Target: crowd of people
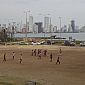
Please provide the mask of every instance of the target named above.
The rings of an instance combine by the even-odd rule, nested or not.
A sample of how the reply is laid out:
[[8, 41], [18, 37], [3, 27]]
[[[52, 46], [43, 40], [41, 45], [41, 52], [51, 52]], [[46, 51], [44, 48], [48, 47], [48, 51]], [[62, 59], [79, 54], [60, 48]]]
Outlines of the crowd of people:
[[[31, 56], [35, 56], [39, 58], [37, 59], [42, 59], [42, 57], [47, 57], [48, 56], [50, 60], [51, 63], [53, 60], [53, 53], [51, 51], [50, 55], [48, 55], [48, 51], [47, 50], [37, 49], [32, 49], [32, 53]], [[60, 64], [61, 62], [60, 63], [60, 58], [62, 55], [62, 50], [63, 49], [59, 48], [59, 55], [56, 54], [56, 64]], [[21, 64], [23, 59], [22, 58], [22, 53], [20, 54], [19, 63]], [[4, 53], [3, 60], [3, 62], [6, 62], [7, 58], [6, 60], [6, 53]], [[13, 52], [12, 54], [12, 58], [14, 61], [15, 57], [15, 52]]]
[[[32, 48], [32, 56], [37, 56], [39, 60], [40, 59], [44, 56], [44, 57], [48, 56], [47, 52], [49, 51], [40, 49], [35, 49], [33, 50]], [[56, 53], [56, 64], [60, 64], [60, 58], [62, 55], [62, 50], [63, 49], [59, 48], [59, 54], [57, 55]], [[53, 53], [51, 52], [49, 56], [50, 60], [51, 63], [53, 60]]]

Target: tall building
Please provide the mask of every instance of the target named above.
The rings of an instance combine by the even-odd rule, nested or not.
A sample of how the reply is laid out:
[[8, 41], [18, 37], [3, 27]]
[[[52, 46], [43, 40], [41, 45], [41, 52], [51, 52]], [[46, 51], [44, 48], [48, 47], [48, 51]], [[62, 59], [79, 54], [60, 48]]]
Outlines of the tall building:
[[7, 32], [12, 32], [12, 28], [11, 30], [12, 27], [10, 23], [8, 25]]
[[54, 26], [53, 28], [53, 32], [55, 32], [56, 34], [57, 30], [57, 26]]
[[0, 33], [2, 29], [1, 23], [0, 26]]
[[28, 29], [30, 33], [31, 31], [33, 34], [33, 16], [29, 16], [29, 29]]
[[22, 28], [21, 31], [22, 33], [26, 33], [26, 28]]
[[64, 25], [62, 28], [61, 32], [67, 32], [67, 25]]
[[33, 31], [34, 33], [38, 33], [38, 25], [34, 24], [33, 27]]
[[75, 32], [75, 21], [73, 19], [71, 22], [72, 32]]
[[72, 32], [72, 28], [70, 24], [68, 26], [68, 32]]
[[49, 17], [44, 17], [44, 28], [43, 32], [50, 32], [50, 22], [49, 19], [50, 21]]
[[43, 31], [43, 29], [42, 24], [43, 26], [42, 22], [37, 22], [35, 23], [38, 27], [38, 33], [42, 33]]
[[3, 24], [2, 28], [3, 27], [5, 30], [6, 28], [6, 24]]
[[83, 26], [80, 28], [80, 32], [85, 32], [85, 26]]
[[[29, 32], [29, 22], [27, 22], [27, 32]], [[32, 28], [33, 29], [33, 26], [32, 25], [30, 25], [30, 28]], [[31, 26], [32, 26], [32, 27]]]
[[23, 24], [20, 32], [25, 33], [26, 33], [27, 29], [26, 31], [26, 24]]

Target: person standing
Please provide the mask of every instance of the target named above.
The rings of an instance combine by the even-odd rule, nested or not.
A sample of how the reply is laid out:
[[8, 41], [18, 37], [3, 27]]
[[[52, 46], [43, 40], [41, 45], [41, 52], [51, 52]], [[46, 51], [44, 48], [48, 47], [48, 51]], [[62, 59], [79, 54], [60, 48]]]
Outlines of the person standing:
[[60, 57], [58, 56], [56, 63], [57, 65], [59, 63], [60, 65]]
[[20, 65], [22, 62], [22, 52], [20, 55]]
[[6, 61], [6, 53], [4, 53], [4, 57], [3, 61]]
[[59, 52], [61, 55], [62, 51], [61, 47], [60, 46]]
[[40, 52], [38, 56], [39, 56], [39, 59], [41, 59], [41, 57], [42, 53]]
[[13, 52], [13, 61], [15, 57], [15, 52]]
[[47, 50], [44, 50], [44, 56], [47, 56]]
[[36, 56], [36, 48], [34, 51], [34, 56]]
[[52, 62], [53, 57], [51, 52], [50, 57], [50, 62]]

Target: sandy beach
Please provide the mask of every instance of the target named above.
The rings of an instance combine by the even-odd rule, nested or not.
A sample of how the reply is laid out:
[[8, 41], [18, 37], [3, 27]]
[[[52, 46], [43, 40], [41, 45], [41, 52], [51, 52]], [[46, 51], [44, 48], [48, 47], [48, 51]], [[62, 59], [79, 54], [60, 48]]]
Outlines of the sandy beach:
[[[69, 47], [61, 46], [62, 51], [62, 55], [60, 59], [61, 63], [60, 65], [56, 65], [56, 63], [57, 55], [59, 54], [59, 50], [60, 46], [52, 45], [54, 46], [48, 45], [30, 45], [26, 46], [0, 46], [0, 85], [5, 85], [4, 82], [8, 82], [13, 84], [11, 85], [24, 85], [25, 81], [31, 80], [32, 81], [36, 81], [40, 83], [42, 85], [85, 85], [85, 48], [83, 47]], [[40, 61], [36, 56], [33, 56], [31, 55], [32, 49], [43, 49], [41, 50], [47, 49], [48, 53], [47, 51], [48, 56], [47, 57], [43, 56], [42, 57]], [[53, 53], [53, 62], [50, 62], [50, 58], [49, 57], [50, 53]], [[3, 58], [5, 52], [6, 53], [6, 57], [7, 61], [5, 62], [3, 62]], [[19, 63], [20, 54], [22, 53], [22, 64]], [[13, 50], [15, 53], [15, 58], [13, 61], [12, 56]]]

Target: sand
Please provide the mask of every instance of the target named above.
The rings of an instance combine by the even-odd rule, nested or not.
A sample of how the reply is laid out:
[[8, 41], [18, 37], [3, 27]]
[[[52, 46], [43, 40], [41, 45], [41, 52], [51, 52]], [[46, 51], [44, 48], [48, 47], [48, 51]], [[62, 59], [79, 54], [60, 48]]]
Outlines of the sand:
[[[25, 82], [26, 81], [30, 80], [39, 82], [42, 85], [85, 85], [85, 48], [83, 47], [69, 47], [61, 46], [62, 51], [62, 55], [60, 59], [61, 63], [60, 65], [56, 65], [56, 63], [57, 55], [59, 54], [59, 50], [60, 46], [52, 45], [54, 46], [48, 45], [49, 46], [45, 45], [31, 45], [29, 46], [0, 46], [0, 82], [4, 81], [14, 83], [13, 85], [23, 85]], [[35, 56], [31, 56], [31, 50], [34, 49], [43, 49], [41, 50], [47, 49], [48, 51], [48, 56], [46, 57], [43, 56], [41, 60], [40, 60]], [[21, 65], [19, 62], [20, 54], [22, 53], [23, 61]], [[52, 54], [53, 52], [53, 62], [50, 62], [49, 56], [51, 52]], [[5, 62], [3, 62], [3, 57], [4, 53], [6, 53], [6, 57], [7, 61]], [[12, 60], [12, 54], [13, 50], [15, 53], [15, 60]], [[0, 84], [0, 85], [4, 85], [5, 84]]]

